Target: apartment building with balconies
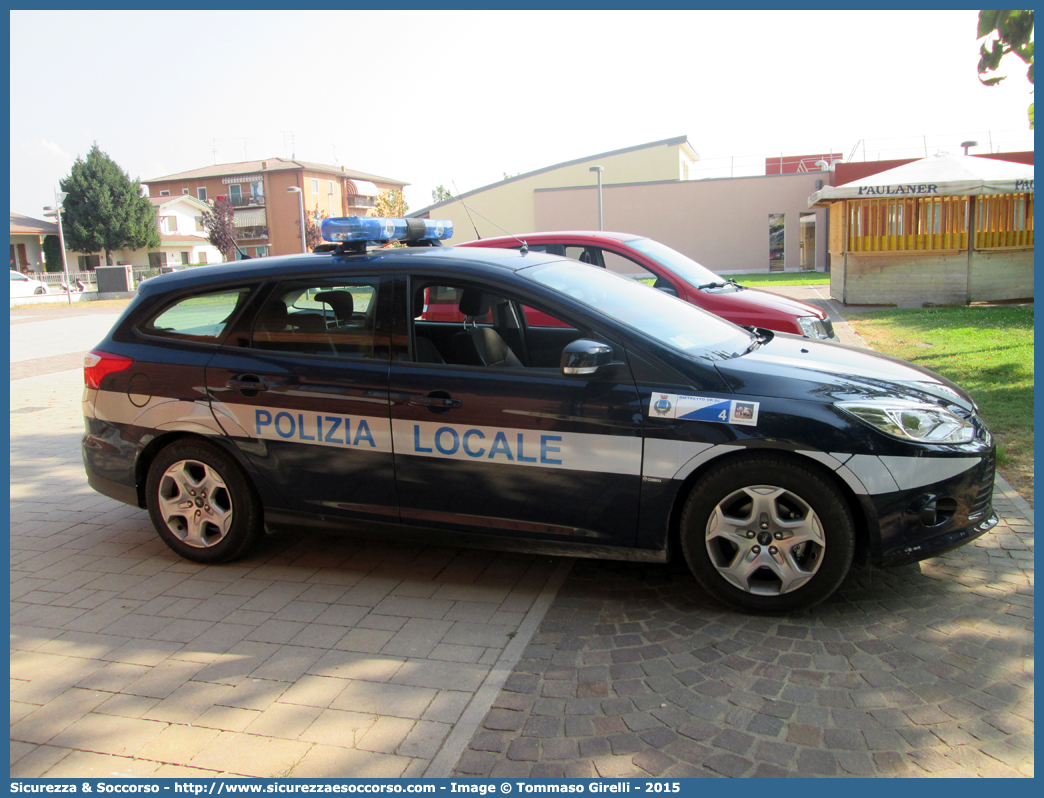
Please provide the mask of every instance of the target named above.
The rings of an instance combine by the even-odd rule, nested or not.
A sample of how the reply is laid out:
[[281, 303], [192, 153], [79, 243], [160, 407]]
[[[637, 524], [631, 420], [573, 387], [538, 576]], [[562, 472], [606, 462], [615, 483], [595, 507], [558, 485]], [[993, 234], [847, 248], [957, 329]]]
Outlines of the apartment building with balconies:
[[[383, 191], [400, 189], [409, 184], [404, 181], [360, 172], [343, 167], [274, 157], [261, 160], [221, 164], [145, 180], [150, 197], [186, 195], [211, 205], [219, 197], [226, 197], [234, 207], [238, 244], [243, 253], [252, 257], [301, 252], [300, 202], [303, 197], [305, 212], [319, 216], [359, 216], [372, 215], [377, 198]], [[301, 193], [287, 191], [296, 186]]]

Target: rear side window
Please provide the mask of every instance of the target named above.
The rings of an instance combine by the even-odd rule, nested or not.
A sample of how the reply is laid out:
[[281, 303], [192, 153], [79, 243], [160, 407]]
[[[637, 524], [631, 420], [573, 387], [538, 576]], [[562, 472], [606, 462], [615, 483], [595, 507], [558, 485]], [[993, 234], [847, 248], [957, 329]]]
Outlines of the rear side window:
[[387, 359], [387, 346], [375, 346], [378, 279], [359, 278], [351, 280], [306, 282], [296, 281], [281, 284], [261, 309], [254, 323], [251, 341], [252, 348], [274, 351], [354, 359]]
[[218, 343], [238, 310], [245, 302], [250, 290], [249, 286], [183, 298], [166, 308], [138, 328], [145, 334], [211, 343]]

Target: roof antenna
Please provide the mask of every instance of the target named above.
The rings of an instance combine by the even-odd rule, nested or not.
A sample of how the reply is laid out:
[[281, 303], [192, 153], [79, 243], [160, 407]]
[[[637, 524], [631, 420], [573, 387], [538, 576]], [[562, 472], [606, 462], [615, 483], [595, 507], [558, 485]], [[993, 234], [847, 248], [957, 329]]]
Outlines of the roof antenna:
[[[521, 244], [521, 254], [526, 254], [529, 250], [527, 242], [519, 238], [483, 215], [476, 210], [475, 213], [485, 220], [509, 235]], [[477, 228], [471, 216], [471, 210], [464, 202], [458, 190], [457, 199], [464, 207], [475, 229], [477, 239], [481, 241], [481, 237], [478, 233]], [[456, 189], [455, 181], [451, 181]]]
[[467, 213], [472, 224], [476, 234], [477, 240], [481, 240], [481, 236], [477, 230], [477, 226], [474, 222], [471, 216], [470, 210], [460, 197], [460, 193], [456, 186], [455, 181], [451, 181], [457, 194], [457, 198], [461, 203], [465, 209]]

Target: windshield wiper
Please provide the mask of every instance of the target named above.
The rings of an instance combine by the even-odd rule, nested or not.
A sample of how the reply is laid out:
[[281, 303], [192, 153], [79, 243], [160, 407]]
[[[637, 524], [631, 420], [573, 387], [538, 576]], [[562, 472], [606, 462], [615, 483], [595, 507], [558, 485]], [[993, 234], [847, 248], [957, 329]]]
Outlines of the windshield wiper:
[[701, 290], [709, 288], [714, 288], [725, 287], [729, 284], [726, 282], [712, 282], [697, 286], [698, 289]]

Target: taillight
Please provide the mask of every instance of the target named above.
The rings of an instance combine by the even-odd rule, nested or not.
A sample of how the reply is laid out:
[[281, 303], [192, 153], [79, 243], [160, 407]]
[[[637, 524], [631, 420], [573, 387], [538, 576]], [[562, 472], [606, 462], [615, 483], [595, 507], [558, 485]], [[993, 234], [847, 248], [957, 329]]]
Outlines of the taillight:
[[84, 381], [86, 386], [93, 389], [98, 389], [103, 378], [107, 375], [125, 370], [135, 364], [132, 359], [95, 350], [87, 354], [84, 359]]

